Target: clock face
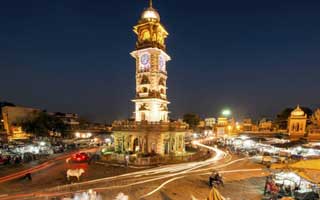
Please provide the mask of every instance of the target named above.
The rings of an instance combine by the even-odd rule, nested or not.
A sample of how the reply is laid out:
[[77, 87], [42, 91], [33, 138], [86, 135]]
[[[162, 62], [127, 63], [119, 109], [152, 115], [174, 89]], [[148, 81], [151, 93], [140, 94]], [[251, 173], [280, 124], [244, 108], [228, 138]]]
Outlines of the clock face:
[[140, 61], [142, 65], [146, 66], [147, 65], [149, 64], [150, 60], [150, 56], [147, 54], [143, 54], [140, 59], [142, 60]]
[[165, 61], [163, 57], [163, 56], [160, 55], [159, 58], [159, 68], [161, 71], [165, 71]]

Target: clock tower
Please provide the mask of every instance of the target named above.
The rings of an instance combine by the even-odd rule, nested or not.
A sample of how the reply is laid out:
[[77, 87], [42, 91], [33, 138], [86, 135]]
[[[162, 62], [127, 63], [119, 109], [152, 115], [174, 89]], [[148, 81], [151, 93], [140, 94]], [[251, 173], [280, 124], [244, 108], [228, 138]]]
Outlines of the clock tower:
[[166, 64], [171, 58], [166, 52], [165, 40], [168, 35], [168, 33], [164, 27], [160, 22], [160, 15], [153, 7], [152, 0], [150, 0], [149, 7], [144, 10], [138, 23], [133, 29], [134, 33], [137, 35], [137, 39], [135, 51], [131, 52], [131, 56], [135, 58], [136, 62], [136, 97], [132, 100], [135, 104], [135, 110], [134, 115], [137, 122], [145, 121], [152, 122], [168, 122], [168, 106], [169, 102], [167, 99], [167, 75]]

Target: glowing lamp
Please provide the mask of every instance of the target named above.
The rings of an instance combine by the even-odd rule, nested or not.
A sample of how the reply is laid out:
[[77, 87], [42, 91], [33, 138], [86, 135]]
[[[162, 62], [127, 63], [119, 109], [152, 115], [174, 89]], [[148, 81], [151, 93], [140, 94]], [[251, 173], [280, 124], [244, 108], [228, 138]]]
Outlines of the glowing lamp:
[[75, 135], [78, 139], [80, 137], [80, 133], [78, 132], [76, 132]]
[[231, 111], [228, 109], [226, 109], [222, 111], [222, 115], [225, 116], [230, 116], [231, 115]]

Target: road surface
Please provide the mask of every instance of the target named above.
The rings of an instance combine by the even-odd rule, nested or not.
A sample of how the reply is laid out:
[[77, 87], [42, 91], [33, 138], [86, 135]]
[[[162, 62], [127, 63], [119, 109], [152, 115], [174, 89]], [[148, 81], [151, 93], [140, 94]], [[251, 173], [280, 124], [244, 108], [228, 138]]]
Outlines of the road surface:
[[[85, 168], [86, 172], [80, 183], [67, 184], [65, 177], [65, 170], [69, 167], [67, 163], [61, 161], [56, 163], [50, 172], [47, 170], [40, 172], [35, 176], [31, 183], [26, 183], [15, 181], [6, 184], [8, 187], [0, 186], [1, 195], [0, 199], [41, 199], [49, 197], [58, 197], [69, 196], [76, 192], [86, 191], [92, 189], [96, 191], [103, 196], [103, 199], [113, 199], [121, 192], [133, 199], [202, 199], [206, 198], [210, 188], [207, 183], [207, 179], [213, 169], [217, 169], [222, 173], [226, 183], [226, 187], [235, 181], [248, 180], [252, 179], [254, 185], [261, 184], [261, 177], [266, 175], [261, 166], [254, 164], [247, 158], [238, 158], [224, 152], [216, 148], [197, 143], [194, 143], [202, 148], [206, 148], [214, 152], [213, 157], [204, 161], [176, 164], [168, 165], [147, 169], [135, 169], [97, 165], [89, 166], [86, 164], [79, 164], [71, 167], [78, 168]], [[249, 181], [247, 189], [243, 191], [243, 197], [248, 196], [258, 196], [261, 194], [255, 194], [255, 190], [259, 193], [259, 188], [249, 188], [250, 183]], [[223, 188], [221, 188], [221, 192], [232, 199], [234, 194]], [[23, 185], [28, 187], [22, 191], [18, 189]], [[12, 189], [9, 184], [16, 185], [16, 189]], [[237, 186], [231, 185], [230, 186], [237, 188]], [[58, 182], [60, 186], [55, 186]]]

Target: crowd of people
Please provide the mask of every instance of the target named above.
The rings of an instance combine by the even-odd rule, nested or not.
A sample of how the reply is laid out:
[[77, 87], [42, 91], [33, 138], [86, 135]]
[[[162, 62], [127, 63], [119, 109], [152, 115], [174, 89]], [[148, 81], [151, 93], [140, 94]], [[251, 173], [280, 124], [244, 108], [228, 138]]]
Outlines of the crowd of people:
[[[294, 183], [289, 185], [290, 184], [280, 184], [275, 181], [273, 176], [268, 176], [267, 178], [266, 176], [266, 181], [264, 191], [264, 196], [270, 197], [269, 198], [269, 200], [288, 199], [314, 200], [318, 200], [319, 199], [319, 195], [315, 192], [311, 191], [312, 192], [307, 192], [303, 194], [299, 193], [300, 189], [301, 189], [299, 185], [299, 184]], [[297, 197], [299, 195], [297, 194], [301, 194], [301, 198]]]

